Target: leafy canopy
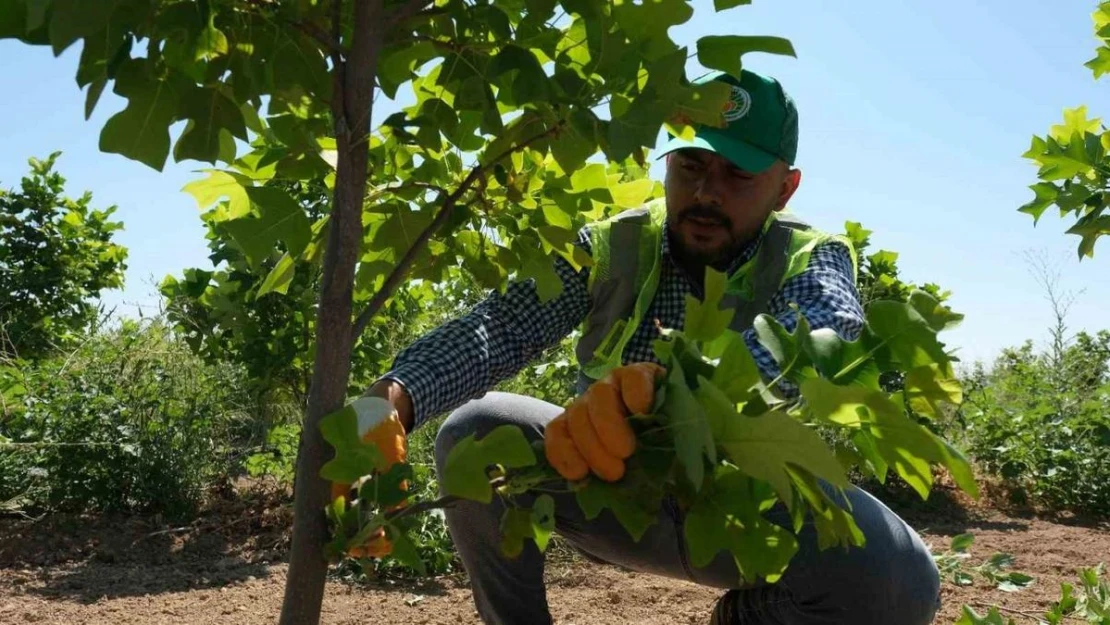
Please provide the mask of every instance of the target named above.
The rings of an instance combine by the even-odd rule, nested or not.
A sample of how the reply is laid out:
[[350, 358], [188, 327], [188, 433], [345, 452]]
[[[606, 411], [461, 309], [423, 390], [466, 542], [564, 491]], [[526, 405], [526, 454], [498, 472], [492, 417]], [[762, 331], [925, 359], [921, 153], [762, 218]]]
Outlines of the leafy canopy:
[[91, 207], [92, 196], [88, 192], [76, 200], [63, 196], [65, 180], [54, 168], [59, 151], [45, 159], [29, 158], [31, 170], [18, 189], [0, 190], [0, 293], [5, 294], [0, 301], [0, 357], [39, 358], [67, 344], [88, 330], [96, 320], [97, 308], [92, 300], [104, 290], [122, 287], [127, 250], [111, 240], [123, 224], [109, 220], [116, 207], [101, 210]]

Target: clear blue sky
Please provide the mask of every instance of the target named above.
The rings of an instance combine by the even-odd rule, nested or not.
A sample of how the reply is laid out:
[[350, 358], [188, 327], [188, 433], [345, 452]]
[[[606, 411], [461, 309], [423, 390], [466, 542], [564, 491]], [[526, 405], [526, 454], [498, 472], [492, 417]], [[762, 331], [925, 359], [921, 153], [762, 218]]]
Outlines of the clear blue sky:
[[[1110, 116], [1110, 80], [1096, 83], [1083, 63], [1093, 56], [1095, 45], [1090, 18], [1095, 1], [992, 0], [976, 3], [876, 0], [817, 2], [810, 0], [764, 0], [718, 15], [708, 0], [697, 0], [694, 19], [670, 32], [676, 40], [693, 48], [697, 37], [708, 34], [780, 35], [792, 39], [799, 57], [746, 56], [746, 67], [778, 76], [799, 104], [801, 132], [799, 164], [805, 178], [791, 208], [820, 227], [839, 230], [847, 219], [872, 229], [875, 246], [899, 251], [902, 270], [907, 279], [936, 282], [953, 291], [952, 306], [968, 316], [962, 327], [945, 334], [966, 361], [991, 358], [1003, 347], [1031, 338], [1043, 343], [1051, 312], [1021, 259], [1023, 250], [1043, 250], [1065, 270], [1064, 289], [1086, 289], [1069, 317], [1073, 330], [1110, 328], [1110, 241], [1102, 242], [1094, 260], [1076, 260], [1076, 238], [1062, 233], [1068, 226], [1049, 211], [1038, 227], [1015, 209], [1030, 198], [1036, 170], [1021, 157], [1033, 135], [1062, 120], [1062, 108], [1090, 104], [1092, 116]], [[136, 305], [157, 306], [153, 282], [190, 266], [209, 266], [197, 206], [180, 190], [204, 164], [168, 165], [163, 173], [97, 149], [99, 128], [124, 102], [106, 93], [92, 121], [83, 120], [83, 96], [74, 83], [78, 46], [54, 60], [48, 49], [0, 41], [0, 80], [7, 88], [0, 107], [0, 186], [12, 187], [26, 170], [26, 158], [64, 150], [59, 164], [73, 196], [90, 189], [97, 205], [117, 204], [126, 229], [118, 239], [131, 250], [126, 290], [106, 295], [105, 302], [133, 315]], [[690, 75], [701, 70], [692, 60]]]

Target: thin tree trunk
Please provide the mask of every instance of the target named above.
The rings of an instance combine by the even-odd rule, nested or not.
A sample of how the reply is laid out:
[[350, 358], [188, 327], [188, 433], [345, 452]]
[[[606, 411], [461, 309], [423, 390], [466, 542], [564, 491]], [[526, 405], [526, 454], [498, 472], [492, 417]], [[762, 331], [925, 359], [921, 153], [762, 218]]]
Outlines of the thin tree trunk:
[[[378, 54], [382, 39], [382, 0], [354, 0], [354, 28], [347, 59], [333, 55], [333, 112], [338, 152], [337, 171], [330, 230], [325, 253], [316, 327], [316, 356], [297, 462], [293, 536], [290, 563], [280, 621], [280, 625], [315, 625], [319, 624], [327, 567], [322, 549], [328, 533], [324, 513], [329, 486], [318, 474], [329, 454], [318, 427], [321, 418], [343, 406], [349, 378], [352, 337], [352, 297], [354, 274], [362, 231], [361, 214], [366, 188], [371, 109]], [[341, 0], [333, 0], [333, 25], [336, 32], [342, 12]]]

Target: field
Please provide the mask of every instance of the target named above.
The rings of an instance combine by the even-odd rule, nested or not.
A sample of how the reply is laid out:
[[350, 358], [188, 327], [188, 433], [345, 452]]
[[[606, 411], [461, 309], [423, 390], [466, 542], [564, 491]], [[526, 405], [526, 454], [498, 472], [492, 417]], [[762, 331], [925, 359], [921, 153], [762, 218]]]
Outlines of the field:
[[[4, 519], [0, 530], [0, 622], [107, 625], [181, 623], [195, 625], [272, 623], [279, 612], [287, 568], [284, 561], [288, 540], [289, 507], [273, 497], [249, 496], [224, 499], [186, 526], [167, 526], [156, 518], [60, 517], [40, 520]], [[949, 578], [944, 585], [944, 608], [936, 623], [951, 624], [959, 617], [961, 605], [1000, 606], [1018, 623], [1031, 623], [1058, 598], [1061, 582], [1074, 582], [1075, 568], [1110, 561], [1110, 525], [1065, 518], [1048, 519], [1023, 511], [1004, 511], [960, 500], [955, 492], [942, 487], [926, 506], [898, 496], [891, 504], [920, 531], [937, 554], [945, 550], [953, 536], [970, 532], [976, 537], [963, 568], [970, 571], [998, 551], [1015, 556], [1013, 568], [1036, 578], [1031, 586], [1016, 592], [1002, 592], [979, 577], [973, 586], [956, 586]], [[548, 569], [549, 602], [557, 624], [704, 623], [717, 591], [589, 562], [557, 548]], [[328, 583], [323, 610], [324, 624], [365, 623], [368, 607], [399, 625], [478, 623], [464, 576], [454, 574], [417, 582], [388, 578], [359, 583], [334, 577]]]

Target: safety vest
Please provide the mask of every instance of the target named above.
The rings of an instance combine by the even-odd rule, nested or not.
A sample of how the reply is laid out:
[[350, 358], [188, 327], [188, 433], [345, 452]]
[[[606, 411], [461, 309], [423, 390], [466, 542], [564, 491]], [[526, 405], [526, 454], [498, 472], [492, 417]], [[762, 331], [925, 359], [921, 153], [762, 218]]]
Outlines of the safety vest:
[[[622, 364], [623, 352], [642, 321], [655, 296], [661, 272], [661, 238], [665, 230], [666, 209], [663, 197], [639, 209], [628, 210], [589, 226], [593, 264], [587, 281], [593, 305], [583, 323], [576, 351], [579, 368], [578, 393], [584, 392], [588, 385]], [[769, 302], [787, 281], [803, 272], [808, 266], [813, 249], [823, 242], [836, 240], [844, 243], [852, 256], [853, 276], [858, 269], [856, 253], [850, 241], [844, 237], [820, 232], [792, 215], [773, 212], [763, 226], [763, 235], [758, 249], [748, 261], [729, 275], [721, 305], [736, 311], [729, 327], [738, 333], [750, 328], [758, 315], [767, 312]]]

